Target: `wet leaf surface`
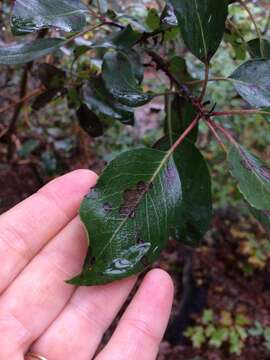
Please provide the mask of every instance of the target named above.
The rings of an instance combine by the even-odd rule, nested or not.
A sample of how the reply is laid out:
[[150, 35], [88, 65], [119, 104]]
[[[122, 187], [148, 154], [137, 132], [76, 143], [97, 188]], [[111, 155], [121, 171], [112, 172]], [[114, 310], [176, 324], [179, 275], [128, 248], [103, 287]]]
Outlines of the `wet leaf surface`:
[[[202, 155], [192, 142], [186, 140], [178, 147], [174, 153], [174, 160], [181, 179], [183, 199], [181, 204], [177, 207], [175, 223], [173, 228], [174, 234], [178, 240], [188, 245], [197, 245], [202, 239], [206, 232], [209, 228], [212, 220], [212, 207], [211, 184], [211, 180], [208, 167]], [[156, 144], [156, 147], [161, 150], [166, 150], [170, 148], [170, 141], [169, 137], [165, 137]], [[177, 140], [178, 136], [173, 133], [173, 143]]]
[[65, 41], [61, 39], [53, 38], [46, 39], [39, 39], [29, 43], [11, 45], [7, 45], [3, 47], [0, 47], [0, 64], [13, 65], [26, 63], [42, 57], [47, 55], [53, 52], [58, 49], [63, 45]]
[[234, 145], [232, 144], [229, 150], [228, 159], [233, 176], [238, 180], [238, 186], [240, 191], [251, 206], [258, 210], [270, 211], [270, 168], [259, 159], [249, 152], [243, 147], [239, 145]]
[[102, 124], [101, 120], [97, 117], [95, 113], [94, 113], [84, 104], [83, 103], [77, 111], [77, 117], [80, 125], [85, 132], [89, 135], [93, 137], [98, 137], [102, 135], [104, 130], [103, 124]]
[[228, 4], [227, 0], [172, 0], [168, 1], [173, 5], [174, 10], [183, 39], [190, 51], [199, 59], [204, 62], [208, 62], [214, 54], [218, 48], [222, 39], [224, 33], [226, 20], [228, 12]]
[[244, 100], [246, 100], [251, 106], [256, 107], [270, 107], [270, 60], [254, 59], [246, 62], [236, 69], [234, 73], [230, 77], [232, 80], [236, 90]]
[[121, 154], [108, 165], [102, 174], [96, 186], [85, 199], [81, 205], [80, 214], [82, 220], [85, 225], [90, 241], [90, 245], [87, 258], [82, 273], [70, 281], [73, 283], [85, 285], [103, 284], [126, 277], [141, 271], [158, 257], [169, 236], [169, 231], [175, 216], [175, 210], [181, 198], [181, 185], [178, 173], [172, 158], [166, 161], [166, 152], [150, 149], [136, 149]]
[[127, 106], [120, 103], [115, 99], [111, 95], [106, 88], [103, 79], [100, 77], [92, 77], [83, 87], [82, 94], [83, 100], [87, 105], [96, 115], [108, 117], [112, 119], [118, 120], [124, 124], [129, 125], [134, 125], [134, 114], [133, 109]]
[[11, 19], [11, 26], [13, 33], [17, 35], [34, 32], [44, 28], [48, 28], [53, 27], [68, 32], [74, 32], [82, 30], [86, 23], [85, 13], [88, 11], [86, 6], [79, 0], [59, 0], [55, 1], [47, 0], [29, 0], [25, 1], [21, 0], [16, 0], [15, 2]]
[[128, 106], [137, 107], [145, 104], [151, 100], [153, 96], [148, 93], [144, 93], [141, 89], [136, 75], [137, 73], [136, 66], [131, 60], [128, 55], [122, 52], [109, 52], [105, 55], [102, 69], [102, 73], [104, 81], [106, 85], [107, 90], [111, 93], [116, 100]]

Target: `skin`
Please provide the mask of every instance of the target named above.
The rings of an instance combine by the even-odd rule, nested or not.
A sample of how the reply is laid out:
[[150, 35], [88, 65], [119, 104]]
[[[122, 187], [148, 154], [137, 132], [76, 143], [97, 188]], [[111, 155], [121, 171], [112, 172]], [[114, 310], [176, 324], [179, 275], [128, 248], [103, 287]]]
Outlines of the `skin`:
[[7, 212], [0, 216], [0, 360], [23, 360], [28, 351], [36, 352], [49, 360], [78, 359], [115, 360], [130, 359], [151, 360], [156, 358], [161, 340], [164, 334], [171, 310], [173, 295], [173, 287], [172, 280], [166, 272], [156, 269], [149, 272], [145, 277], [141, 285], [121, 319], [109, 342], [102, 351], [96, 354], [104, 332], [110, 325], [128, 296], [136, 281], [136, 277], [122, 280], [105, 286], [75, 287], [64, 282], [80, 271], [87, 249], [86, 236], [77, 214], [80, 203], [83, 197], [96, 182], [97, 178], [96, 174], [88, 170], [76, 170], [51, 182], [36, 193]]

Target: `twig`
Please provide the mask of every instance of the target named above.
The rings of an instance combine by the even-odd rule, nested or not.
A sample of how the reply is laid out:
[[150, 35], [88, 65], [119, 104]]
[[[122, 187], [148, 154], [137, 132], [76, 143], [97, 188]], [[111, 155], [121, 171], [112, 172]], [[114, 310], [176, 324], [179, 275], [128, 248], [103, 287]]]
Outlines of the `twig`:
[[0, 108], [0, 114], [10, 110], [11, 109], [15, 106], [15, 107], [22, 103], [24, 103], [28, 101], [34, 97], [39, 95], [44, 91], [42, 87], [36, 89], [28, 94], [26, 95], [22, 98], [7, 106], [3, 108]]
[[226, 116], [241, 115], [252, 114], [269, 115], [270, 117], [270, 112], [264, 111], [265, 110], [253, 109], [237, 109], [233, 110], [232, 108], [232, 110], [216, 112], [213, 112], [209, 115], [212, 116]]
[[205, 78], [203, 82], [203, 86], [201, 94], [199, 98], [200, 103], [204, 98], [206, 93], [206, 92], [209, 79], [209, 74], [210, 64], [207, 62], [205, 65]]
[[227, 153], [227, 149], [226, 149], [225, 145], [220, 137], [216, 131], [214, 126], [212, 125], [211, 120], [209, 121], [210, 120], [206, 121], [206, 123], [212, 133], [221, 147], [224, 151], [226, 153]]
[[247, 12], [251, 20], [254, 25], [256, 32], [260, 42], [260, 49], [261, 55], [264, 59], [265, 54], [264, 53], [264, 47], [263, 42], [262, 35], [254, 17], [252, 13], [246, 3], [242, 0], [238, 0], [241, 5]]

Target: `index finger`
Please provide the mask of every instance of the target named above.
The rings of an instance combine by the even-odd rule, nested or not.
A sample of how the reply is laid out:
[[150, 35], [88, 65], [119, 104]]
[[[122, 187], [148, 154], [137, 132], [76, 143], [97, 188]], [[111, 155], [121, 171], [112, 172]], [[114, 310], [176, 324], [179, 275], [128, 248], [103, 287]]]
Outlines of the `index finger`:
[[77, 170], [54, 180], [33, 195], [2, 215], [0, 217], [0, 294], [48, 241], [52, 238], [70, 221], [76, 216], [80, 202], [83, 197], [96, 182], [97, 175], [89, 170]]

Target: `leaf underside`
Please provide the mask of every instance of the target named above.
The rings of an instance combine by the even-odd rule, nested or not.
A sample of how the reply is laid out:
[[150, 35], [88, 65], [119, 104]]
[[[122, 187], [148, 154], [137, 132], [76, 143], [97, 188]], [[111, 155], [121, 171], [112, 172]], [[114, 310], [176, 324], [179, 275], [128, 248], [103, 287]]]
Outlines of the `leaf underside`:
[[230, 77], [234, 84], [236, 90], [244, 100], [246, 100], [251, 106], [256, 107], [270, 107], [270, 60], [254, 59], [250, 60], [238, 67]]
[[232, 144], [229, 150], [228, 159], [232, 174], [237, 180], [239, 189], [249, 204], [257, 210], [270, 211], [270, 168], [259, 159], [250, 153], [242, 146]]

